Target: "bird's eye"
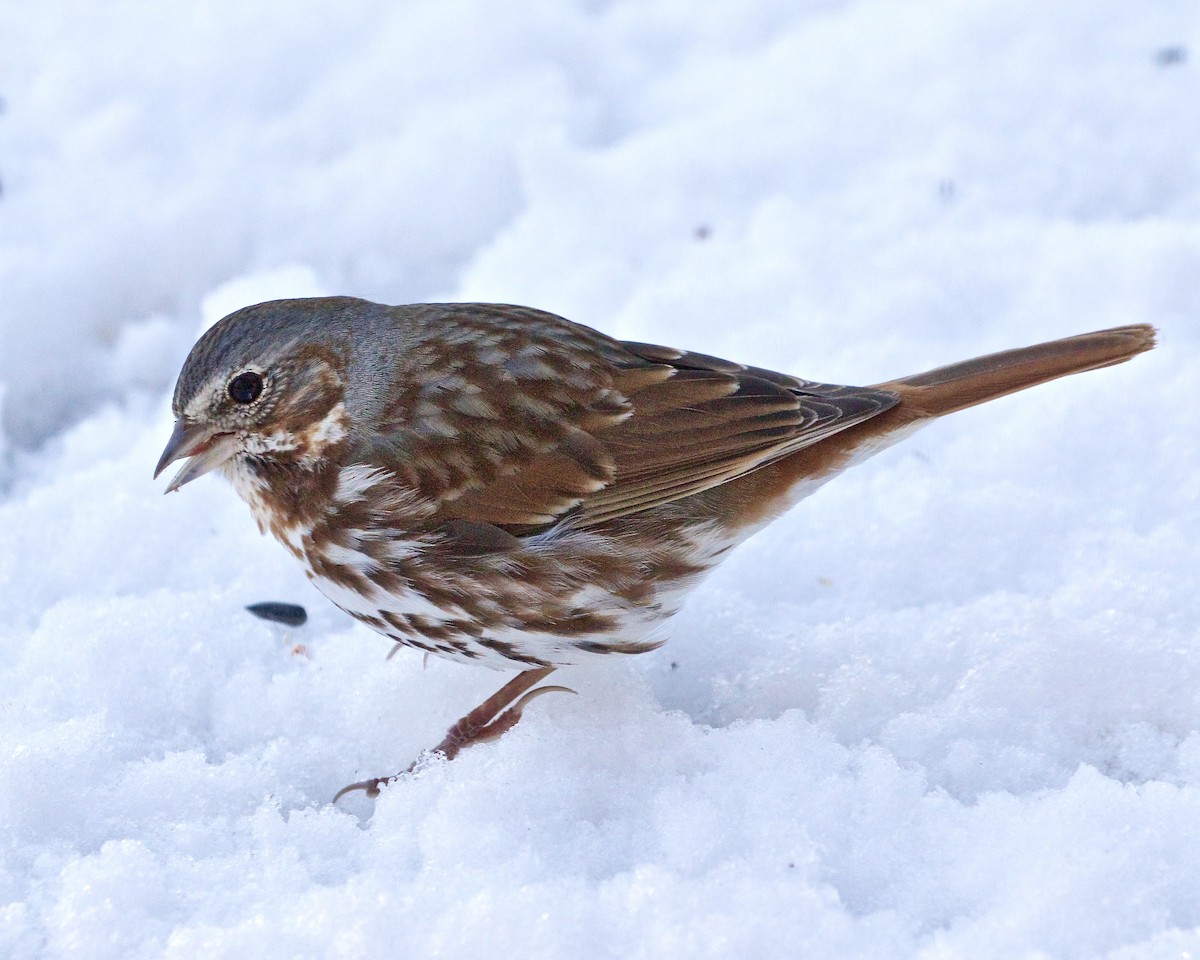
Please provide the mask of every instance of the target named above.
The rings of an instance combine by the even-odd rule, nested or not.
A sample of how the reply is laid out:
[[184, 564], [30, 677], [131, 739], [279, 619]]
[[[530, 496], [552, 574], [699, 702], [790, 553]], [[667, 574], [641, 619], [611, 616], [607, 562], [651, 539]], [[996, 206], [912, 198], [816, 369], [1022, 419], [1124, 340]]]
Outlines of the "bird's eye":
[[227, 391], [232, 400], [240, 404], [248, 404], [253, 402], [261, 395], [264, 385], [263, 376], [253, 371], [246, 371], [235, 376], [228, 384]]

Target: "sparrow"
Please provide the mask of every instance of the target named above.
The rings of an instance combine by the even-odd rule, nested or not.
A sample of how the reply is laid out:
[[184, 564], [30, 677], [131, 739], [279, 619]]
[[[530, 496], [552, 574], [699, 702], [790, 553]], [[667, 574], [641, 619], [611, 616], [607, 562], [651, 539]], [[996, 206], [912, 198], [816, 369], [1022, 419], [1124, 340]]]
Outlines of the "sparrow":
[[[1124, 326], [989, 355], [869, 387], [824, 384], [676, 348], [621, 340], [541, 310], [504, 304], [452, 303], [389, 306], [349, 297], [276, 300], [236, 310], [209, 329], [193, 347], [179, 376], [171, 403], [176, 423], [154, 473], [184, 459], [166, 492], [219, 469], [248, 504], [256, 522], [298, 560], [317, 589], [347, 614], [394, 641], [440, 657], [521, 672], [453, 726], [436, 749], [451, 758], [469, 744], [495, 738], [516, 723], [532, 698], [563, 687], [537, 686], [556, 668], [601, 655], [644, 653], [664, 643], [664, 626], [699, 580], [736, 546], [836, 475], [935, 418], [1066, 375], [1120, 363], [1154, 347], [1156, 331], [1148, 325]], [[389, 776], [347, 786], [374, 795]]]

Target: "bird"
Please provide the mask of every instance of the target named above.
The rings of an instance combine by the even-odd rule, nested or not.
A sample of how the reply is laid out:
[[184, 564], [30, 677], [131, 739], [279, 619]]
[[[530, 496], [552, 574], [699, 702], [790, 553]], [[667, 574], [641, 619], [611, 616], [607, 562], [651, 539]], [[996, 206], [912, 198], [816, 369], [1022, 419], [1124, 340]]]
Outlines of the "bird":
[[[554, 670], [598, 656], [645, 653], [663, 644], [666, 624], [693, 588], [728, 552], [837, 474], [939, 417], [1066, 375], [1121, 363], [1155, 346], [1156, 330], [1145, 324], [1123, 326], [988, 355], [864, 388], [821, 383], [681, 349], [618, 339], [545, 311], [510, 304], [436, 303], [393, 306], [340, 296], [268, 301], [232, 312], [202, 334], [182, 366], [171, 401], [176, 423], [153, 475], [182, 459], [166, 493], [218, 469], [247, 503], [256, 522], [298, 560], [316, 588], [343, 611], [393, 641], [433, 655], [518, 673], [490, 698], [453, 724], [435, 750], [452, 759], [464, 747], [496, 738], [513, 726], [534, 697], [568, 688], [541, 684]], [[352, 783], [333, 799], [358, 788], [373, 796], [399, 774]]]

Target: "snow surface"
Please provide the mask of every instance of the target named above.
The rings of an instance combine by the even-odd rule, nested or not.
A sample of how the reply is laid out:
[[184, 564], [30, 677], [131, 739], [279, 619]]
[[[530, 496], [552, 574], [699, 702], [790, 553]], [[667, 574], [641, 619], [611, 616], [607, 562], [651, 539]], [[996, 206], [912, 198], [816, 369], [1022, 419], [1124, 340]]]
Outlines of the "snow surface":
[[[1200, 29], [1194, 1], [1016, 0], [662, 2], [340, 2], [159, 4], [0, 4], [0, 379], [4, 400], [0, 473], [0, 956], [29, 957], [1183, 957], [1200, 953], [1200, 124], [1196, 124]], [[533, 304], [632, 339], [671, 343], [831, 381], [874, 382], [995, 349], [1132, 321], [1161, 327], [1155, 353], [950, 418], [840, 478], [736, 553], [693, 597], [661, 652], [566, 673], [579, 695], [542, 698], [512, 734], [386, 789], [377, 801], [328, 802], [347, 781], [400, 769], [503, 678], [490, 672], [400, 655], [317, 596], [278, 545], [261, 538], [232, 490], [210, 477], [167, 499], [149, 474], [170, 428], [169, 385], [201, 326], [244, 303], [323, 291], [386, 300], [485, 299]], [[270, 598], [305, 603], [312, 617], [296, 632], [250, 618], [242, 605]]]

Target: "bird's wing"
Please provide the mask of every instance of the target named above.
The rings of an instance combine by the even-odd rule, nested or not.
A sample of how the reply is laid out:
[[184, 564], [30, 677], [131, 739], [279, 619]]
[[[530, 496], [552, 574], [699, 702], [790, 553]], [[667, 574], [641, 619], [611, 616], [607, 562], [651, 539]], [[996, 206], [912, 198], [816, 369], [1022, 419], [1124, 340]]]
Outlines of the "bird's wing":
[[890, 391], [816, 383], [691, 352], [640, 343], [621, 344], [636, 357], [670, 371], [666, 379], [633, 388], [628, 396], [635, 412], [630, 418], [596, 435], [616, 455], [617, 467], [613, 482], [581, 503], [576, 523], [588, 526], [695, 494], [734, 479], [824, 439], [893, 407], [900, 399]]
[[818, 384], [701, 355], [647, 344], [618, 342], [592, 330], [540, 311], [499, 305], [457, 304], [408, 309], [436, 311], [415, 319], [428, 336], [413, 345], [403, 362], [411, 371], [396, 388], [394, 401], [384, 413], [371, 456], [436, 504], [443, 522], [497, 528], [519, 537], [541, 531], [568, 518], [573, 528], [584, 528], [703, 492], [876, 415], [898, 402], [889, 391]]

